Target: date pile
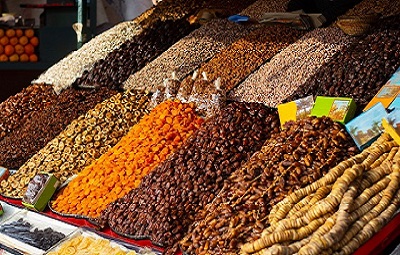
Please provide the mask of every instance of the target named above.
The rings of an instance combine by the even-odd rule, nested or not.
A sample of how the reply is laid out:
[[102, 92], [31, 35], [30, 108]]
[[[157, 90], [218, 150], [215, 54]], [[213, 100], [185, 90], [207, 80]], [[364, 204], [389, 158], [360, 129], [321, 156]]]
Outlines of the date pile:
[[198, 131], [193, 134], [181, 148], [144, 178], [138, 189], [133, 190], [124, 197], [109, 205], [98, 220], [101, 225], [108, 223], [114, 231], [136, 238], [149, 237], [153, 242], [171, 248], [183, 237], [198, 211], [202, 209], [206, 204], [211, 202], [221, 189], [226, 178], [248, 160], [253, 153], [258, 150], [270, 135], [279, 131], [279, 122], [276, 110], [268, 108], [260, 104], [252, 103], [241, 103], [235, 102], [226, 106], [216, 115], [204, 123]]
[[352, 97], [360, 108], [364, 108], [372, 98], [386, 82], [400, 65], [400, 41], [396, 39], [400, 37], [400, 30], [397, 25], [400, 21], [400, 15], [381, 19], [370, 33], [356, 43], [345, 49], [328, 63], [320, 68], [316, 74], [308, 79], [305, 83], [285, 101], [289, 101], [309, 95], [342, 96]]
[[204, 120], [195, 114], [193, 104], [187, 104], [171, 101], [165, 101], [157, 106], [147, 115], [142, 118], [140, 122], [133, 126], [129, 131], [116, 145], [87, 167], [62, 190], [51, 204], [53, 209], [64, 214], [71, 214], [94, 218], [99, 216], [102, 211], [106, 208], [108, 204], [124, 196], [131, 190], [138, 187], [143, 177], [151, 171], [185, 142], [200, 126]]
[[0, 141], [8, 134], [22, 125], [26, 122], [30, 115], [37, 111], [40, 111], [50, 105], [56, 97], [51, 86], [47, 85], [31, 85], [15, 95], [10, 97], [3, 102], [0, 103]]
[[[0, 193], [8, 197], [20, 198], [22, 197], [29, 182], [37, 173], [42, 172], [52, 173], [62, 182], [66, 181], [69, 177], [79, 172], [84, 168], [114, 145], [128, 132], [130, 128], [140, 120], [144, 114], [148, 112], [147, 107], [149, 102], [149, 98], [145, 92], [137, 91], [128, 91], [122, 94], [119, 93], [97, 105], [85, 114], [72, 121], [70, 125], [21, 166], [15, 174], [7, 179], [1, 182]], [[48, 129], [44, 132], [50, 132]]]
[[216, 199], [196, 215], [196, 220], [180, 244], [183, 251], [188, 254], [238, 254], [241, 245], [258, 237], [268, 224], [268, 216], [271, 208], [289, 194], [296, 190], [309, 184], [322, 177], [329, 169], [345, 159], [355, 154], [357, 150], [350, 137], [342, 126], [326, 117], [319, 118], [309, 117], [296, 122], [289, 122], [285, 124], [285, 129], [279, 133], [275, 134], [265, 142], [261, 150], [254, 154], [248, 162], [240, 169], [233, 173], [229, 179], [225, 182], [224, 187]]
[[13, 130], [4, 138], [0, 142], [0, 165], [13, 169], [17, 169], [23, 165], [26, 161], [41, 149], [71, 123], [71, 121], [77, 118], [92, 108], [97, 104], [103, 101], [116, 93], [116, 91], [105, 88], [101, 88], [97, 90], [78, 90], [70, 88], [64, 91], [50, 102], [50, 105], [40, 111], [33, 112], [24, 123], [20, 127]]
[[42, 250], [47, 250], [56, 244], [64, 238], [65, 238], [65, 234], [56, 231], [51, 228], [47, 228], [43, 230], [40, 230], [36, 228], [32, 230], [33, 226], [28, 222], [21, 218], [18, 220], [10, 223], [4, 224], [0, 227], [0, 232], [1, 232], [24, 243], [31, 245]]

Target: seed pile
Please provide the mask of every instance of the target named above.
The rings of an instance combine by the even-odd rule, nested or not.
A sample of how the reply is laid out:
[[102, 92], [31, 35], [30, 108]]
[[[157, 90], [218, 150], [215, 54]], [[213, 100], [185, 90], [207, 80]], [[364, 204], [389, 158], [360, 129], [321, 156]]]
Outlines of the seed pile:
[[105, 84], [114, 88], [120, 88], [129, 76], [142, 68], [149, 62], [170, 46], [180, 38], [188, 34], [194, 27], [190, 25], [188, 21], [182, 19], [178, 20], [157, 21], [151, 28], [146, 29], [139, 35], [121, 45], [119, 49], [112, 52], [105, 58], [97, 62], [90, 71], [85, 71], [81, 77], [77, 79], [75, 83], [78, 85], [100, 85]]
[[384, 0], [375, 1], [377, 0], [364, 0], [362, 1], [347, 12], [346, 15], [359, 15], [374, 14], [378, 13], [384, 15], [382, 16], [387, 16], [398, 15], [400, 12], [400, 2], [398, 1]]
[[311, 77], [325, 64], [334, 58], [334, 56], [354, 41], [354, 38], [346, 35], [338, 28], [333, 27], [327, 28], [318, 28], [308, 33], [300, 39], [286, 48], [276, 55], [267, 63], [251, 75], [228, 95], [228, 98], [239, 101], [243, 101], [262, 102], [274, 108], [294, 92], [297, 88], [302, 87], [305, 82]]
[[216, 115], [206, 121], [194, 135], [176, 152], [144, 178], [138, 189], [133, 190], [126, 196], [109, 205], [102, 215], [100, 221], [106, 221], [115, 231], [138, 238], [143, 237], [148, 237], [154, 242], [171, 247], [181, 239], [194, 219], [195, 213], [208, 203], [212, 201], [223, 185], [225, 179], [254, 153], [272, 133], [279, 132], [279, 122], [277, 112], [260, 104], [250, 103], [240, 103], [234, 102], [225, 107]]
[[180, 244], [184, 252], [188, 254], [238, 254], [241, 244], [258, 238], [263, 230], [268, 224], [267, 217], [272, 207], [290, 193], [319, 179], [332, 167], [354, 154], [357, 150], [350, 137], [342, 126], [326, 117], [321, 118], [309, 117], [297, 122], [287, 122], [283, 131], [274, 135], [264, 143], [263, 147], [240, 169], [233, 173], [229, 179], [225, 182], [224, 187], [215, 200], [196, 215], [196, 220]]
[[241, 254], [297, 254], [301, 255], [332, 254], [351, 254], [360, 246], [381, 229], [392, 217], [400, 206], [400, 167], [399, 163], [400, 155], [399, 148], [394, 141], [388, 141], [388, 137], [382, 138], [369, 148], [353, 158], [342, 162], [331, 170], [321, 179], [302, 189], [296, 191], [275, 206], [269, 216], [271, 226], [264, 230], [260, 239], [253, 241], [242, 246]]
[[287, 4], [289, 3], [289, 0], [279, 0], [263, 1], [261, 0], [256, 2], [247, 8], [242, 11], [241, 14], [244, 15], [250, 16], [252, 18], [256, 19], [260, 19], [263, 15], [264, 13], [271, 12], [285, 12], [287, 8]]
[[[251, 32], [214, 56], [210, 61], [202, 65], [199, 69], [200, 73], [205, 72], [209, 80], [216, 80], [219, 76], [221, 79], [221, 90], [228, 91], [230, 90], [261, 65], [280, 51], [294, 42], [305, 33], [302, 31], [296, 30], [283, 25], [277, 25], [275, 26], [266, 26]], [[186, 82], [184, 79], [183, 84]], [[191, 79], [189, 76], [187, 79]]]
[[184, 78], [201, 64], [206, 61], [219, 51], [247, 33], [250, 29], [236, 24], [224, 19], [218, 19], [210, 22], [197, 29], [187, 36], [180, 40], [154, 60], [139, 71], [131, 75], [124, 84], [124, 88], [128, 89], [135, 88], [146, 89], [151, 91], [155, 91], [158, 85], [162, 84], [164, 79], [169, 76], [171, 72], [175, 71], [177, 77], [180, 81]]
[[76, 90], [71, 88], [65, 91], [53, 101], [51, 105], [43, 110], [32, 113], [23, 125], [16, 129], [11, 131], [4, 139], [0, 141], [0, 165], [13, 169], [17, 169], [55, 137], [75, 119], [86, 112], [100, 102], [101, 102], [117, 92], [104, 87], [97, 90]]
[[45, 85], [30, 85], [15, 95], [10, 97], [3, 102], [0, 103], [0, 140], [4, 138], [7, 134], [21, 126], [29, 117], [33, 113], [41, 110], [49, 106], [53, 101], [56, 97], [51, 86]]
[[299, 89], [292, 93], [288, 100], [300, 98], [307, 95], [343, 96], [352, 97], [360, 108], [364, 108], [372, 98], [387, 81], [400, 65], [400, 41], [396, 39], [400, 37], [400, 29], [387, 29], [388, 26], [393, 28], [393, 22], [398, 25], [400, 21], [400, 16], [396, 16], [388, 19], [380, 20], [378, 25], [365, 37], [361, 39], [350, 47], [344, 50], [328, 63], [319, 69], [317, 73], [306, 81]]
[[0, 193], [9, 197], [22, 198], [25, 192], [26, 186], [35, 175], [40, 172], [48, 172], [52, 173], [62, 182], [80, 171], [118, 142], [129, 130], [135, 124], [136, 124], [147, 111], [147, 107], [149, 99], [146, 93], [137, 91], [128, 91], [122, 94], [117, 94], [99, 104], [84, 115], [71, 122], [69, 126], [31, 158], [23, 165], [19, 169], [14, 175], [1, 182]]
[[31, 83], [40, 84], [52, 84], [56, 93], [60, 93], [64, 89], [70, 87], [76, 79], [82, 75], [84, 71], [90, 69], [98, 60], [103, 59], [111, 52], [117, 49], [125, 42], [142, 32], [142, 28], [135, 22], [125, 22], [118, 24], [87, 42], [78, 50], [73, 52], [49, 68], [35, 80]]
[[194, 113], [193, 105], [180, 103], [171, 101], [166, 101], [155, 108], [137, 124], [132, 127], [126, 136], [105, 154], [86, 168], [64, 188], [52, 203], [52, 208], [58, 212], [66, 214], [71, 214], [80, 215], [93, 218], [98, 217], [108, 204], [125, 195], [131, 190], [138, 187], [143, 177], [175, 151], [202, 124], [203, 120]]

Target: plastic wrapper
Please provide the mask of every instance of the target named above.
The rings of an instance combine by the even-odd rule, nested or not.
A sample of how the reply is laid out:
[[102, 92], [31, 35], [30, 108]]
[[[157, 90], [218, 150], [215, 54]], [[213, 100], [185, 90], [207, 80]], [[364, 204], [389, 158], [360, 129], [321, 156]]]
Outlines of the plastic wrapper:
[[49, 178], [49, 176], [45, 174], [37, 174], [29, 183], [26, 192], [23, 198], [24, 202], [31, 203], [29, 204], [34, 204], [34, 202], [41, 189], [45, 186]]
[[165, 92], [165, 98], [168, 99], [175, 99], [177, 96], [180, 86], [181, 82], [177, 78], [175, 72], [172, 72], [171, 78], [168, 78], [164, 80]]
[[189, 98], [192, 93], [193, 87], [198, 75], [198, 71], [196, 69], [193, 74], [191, 79], [189, 79], [184, 82], [182, 82], [178, 91], [177, 98], [178, 99], [182, 102], [188, 102]]
[[155, 108], [158, 104], [162, 103], [165, 99], [165, 84], [163, 84], [158, 86], [155, 92], [152, 96], [150, 100], [149, 109], [151, 109]]

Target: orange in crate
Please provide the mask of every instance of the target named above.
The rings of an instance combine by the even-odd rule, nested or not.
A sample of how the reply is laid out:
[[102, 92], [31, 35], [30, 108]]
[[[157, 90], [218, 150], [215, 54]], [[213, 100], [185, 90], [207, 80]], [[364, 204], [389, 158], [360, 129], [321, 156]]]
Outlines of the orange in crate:
[[9, 43], [9, 38], [5, 36], [4, 36], [0, 38], [0, 44], [4, 46], [8, 45]]
[[24, 33], [22, 29], [17, 29], [16, 28], [15, 33], [18, 38], [24, 35]]
[[4, 30], [2, 29], [0, 29], [0, 38], [4, 36], [5, 34]]
[[30, 60], [29, 56], [27, 54], [23, 53], [24, 54], [21, 54], [19, 58], [20, 58], [20, 62], [29, 62]]
[[8, 56], [9, 56], [13, 55], [15, 51], [14, 46], [10, 45], [6, 45], [4, 48], [4, 53]]
[[4, 54], [3, 54], [1, 55], [0, 56], [0, 62], [7, 62], [8, 60], [8, 56]]
[[31, 44], [36, 47], [37, 46], [39, 45], [39, 41], [38, 37], [35, 36], [29, 39], [30, 43]]
[[12, 37], [9, 39], [9, 43], [14, 46], [19, 43], [19, 41], [17, 37]]
[[18, 44], [14, 46], [15, 50], [16, 53], [20, 55], [24, 53], [25, 53], [24, 45], [23, 47], [21, 44]]
[[18, 54], [14, 54], [10, 56], [9, 59], [10, 62], [18, 62], [19, 61], [19, 57]]
[[35, 49], [33, 45], [29, 43], [30, 44], [25, 45], [24, 47], [25, 53], [29, 55], [33, 54]]
[[32, 62], [37, 62], [38, 60], [38, 56], [35, 54], [31, 54], [29, 57], [29, 61]]
[[19, 38], [19, 43], [24, 46], [25, 45], [29, 43], [29, 41], [28, 37], [24, 36], [23, 36]]
[[32, 29], [26, 29], [24, 32], [24, 33], [26, 37], [30, 38], [34, 37], [34, 30]]
[[3, 54], [4, 52], [4, 46], [0, 44], [0, 54]]
[[7, 37], [11, 38], [15, 36], [15, 30], [13, 29], [7, 29], [6, 32]]

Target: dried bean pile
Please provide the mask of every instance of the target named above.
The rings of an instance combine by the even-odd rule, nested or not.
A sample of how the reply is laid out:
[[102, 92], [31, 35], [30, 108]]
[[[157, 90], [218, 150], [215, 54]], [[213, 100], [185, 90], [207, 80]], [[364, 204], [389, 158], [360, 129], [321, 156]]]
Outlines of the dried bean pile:
[[134, 88], [147, 89], [151, 91], [155, 91], [158, 85], [162, 84], [164, 79], [169, 76], [171, 72], [175, 71], [177, 78], [181, 80], [200, 65], [219, 51], [227, 46], [250, 31], [250, 29], [225, 20], [218, 19], [210, 22], [204, 25], [179, 41], [139, 71], [130, 76], [124, 84], [124, 88], [129, 89]]
[[39, 111], [49, 106], [53, 101], [56, 97], [51, 86], [45, 85], [31, 85], [15, 95], [10, 97], [3, 102], [0, 103], [0, 141], [9, 133], [17, 128], [26, 122], [26, 121], [33, 112]]
[[182, 250], [188, 254], [238, 254], [241, 244], [258, 238], [263, 230], [268, 224], [267, 217], [272, 207], [290, 193], [315, 181], [323, 176], [329, 169], [345, 159], [355, 154], [357, 150], [352, 140], [341, 125], [326, 117], [321, 118], [310, 117], [296, 122], [288, 122], [282, 132], [273, 135], [266, 141], [260, 151], [254, 154], [248, 162], [240, 169], [233, 173], [225, 183], [221, 192], [214, 201], [197, 214], [196, 221], [191, 227], [190, 231], [180, 243]]
[[[267, 26], [251, 32], [214, 56], [210, 61], [202, 65], [199, 69], [200, 73], [205, 72], [209, 80], [214, 80], [221, 76], [221, 89], [225, 91], [229, 91], [262, 64], [281, 50], [297, 40], [304, 34], [304, 31], [296, 30], [283, 25], [278, 25], [274, 26]], [[184, 79], [183, 84], [187, 81]], [[188, 76], [187, 80], [191, 78]]]
[[387, 16], [398, 15], [400, 12], [400, 2], [398, 1], [386, 0], [364, 0], [358, 4], [351, 9], [347, 12], [346, 11], [346, 15], [359, 15], [374, 14], [378, 13], [384, 15], [382, 16]]
[[400, 153], [398, 145], [385, 133], [378, 141], [358, 155], [341, 163], [330, 170], [324, 177], [304, 188], [297, 190], [274, 207], [269, 216], [270, 226], [262, 232], [261, 238], [243, 245], [240, 254], [292, 254], [307, 255], [330, 254], [351, 254], [376, 233], [391, 219], [400, 206]]
[[[175, 72], [178, 79], [181, 80], [197, 68], [201, 64], [232, 43], [236, 40], [242, 37], [256, 27], [252, 27], [241, 26], [226, 20], [217, 19], [209, 22], [182, 39], [167, 50], [154, 60], [147, 65], [142, 69], [129, 77], [124, 86], [126, 88], [144, 88], [155, 92], [158, 85], [162, 84], [163, 80], [170, 75], [170, 73]], [[259, 0], [242, 11], [243, 14], [261, 15], [266, 12], [280, 12], [286, 9], [286, 1], [280, 1], [276, 0], [268, 2], [268, 6], [263, 0]]]
[[[136, 124], [147, 111], [147, 106], [149, 102], [149, 98], [144, 92], [134, 91], [128, 91], [123, 94], [117, 94], [97, 105], [85, 114], [74, 120], [55, 138], [46, 145], [23, 165], [18, 170], [15, 174], [7, 179], [2, 181], [0, 187], [0, 193], [9, 197], [22, 198], [29, 182], [38, 172], [48, 172], [53, 173], [62, 183], [73, 175], [79, 172], [86, 166], [116, 144], [129, 130], [135, 124]], [[50, 132], [50, 129], [43, 132]]]
[[364, 107], [387, 81], [390, 77], [400, 65], [400, 42], [398, 39], [400, 36], [400, 29], [387, 29], [387, 27], [395, 28], [395, 24], [400, 24], [400, 16], [380, 20], [377, 25], [368, 35], [361, 39], [356, 43], [345, 49], [327, 64], [321, 67], [315, 75], [311, 77], [297, 90], [286, 100], [288, 101], [308, 95], [343, 96], [352, 97], [356, 102], [360, 109]]
[[77, 90], [72, 88], [65, 91], [53, 101], [51, 105], [43, 110], [32, 113], [27, 121], [23, 125], [16, 129], [11, 131], [4, 139], [0, 141], [0, 165], [13, 169], [17, 169], [56, 136], [71, 123], [71, 121], [77, 118], [99, 103], [116, 93], [116, 91], [105, 88], [101, 88], [98, 90]]
[[78, 85], [101, 85], [105, 84], [114, 88], [120, 88], [129, 76], [142, 68], [149, 62], [164, 51], [180, 38], [188, 34], [195, 27], [187, 21], [182, 19], [180, 20], [157, 21], [151, 28], [146, 29], [139, 35], [121, 45], [119, 49], [112, 52], [105, 58], [97, 62], [92, 69], [83, 73], [82, 77], [78, 78], [75, 83]]
[[102, 215], [100, 220], [108, 223], [115, 231], [136, 237], [148, 237], [154, 242], [171, 247], [181, 239], [194, 219], [195, 214], [204, 206], [213, 200], [223, 186], [224, 180], [253, 154], [257, 151], [268, 137], [279, 130], [279, 123], [277, 113], [274, 109], [270, 109], [260, 104], [250, 103], [239, 103], [235, 102], [228, 105], [212, 118], [208, 119], [192, 137], [176, 152], [144, 178], [138, 189], [133, 190], [126, 196], [109, 205]]
[[104, 154], [97, 160], [87, 167], [60, 192], [52, 203], [52, 208], [58, 212], [69, 214], [80, 215], [93, 218], [98, 217], [108, 204], [122, 197], [128, 193], [133, 189], [138, 187], [143, 177], [151, 171], [184, 143], [186, 139], [192, 135], [200, 126], [203, 122], [202, 118], [198, 117], [194, 112], [193, 105], [170, 101], [165, 101], [156, 107], [137, 124], [132, 127], [126, 136], [123, 137], [116, 145]]
[[333, 27], [327, 28], [318, 28], [308, 33], [299, 40], [290, 45], [272, 58], [269, 62], [265, 64], [258, 70], [252, 74], [242, 83], [229, 94], [228, 98], [239, 101], [260, 102], [267, 104], [268, 106], [275, 107], [294, 92], [297, 88], [302, 87], [306, 80], [314, 75], [322, 65], [330, 61], [339, 52], [355, 40], [355, 39], [343, 33], [339, 28]]
[[70, 87], [76, 79], [82, 75], [84, 71], [90, 69], [98, 60], [103, 59], [111, 52], [117, 49], [125, 42], [141, 32], [142, 30], [140, 26], [138, 26], [136, 22], [123, 22], [115, 26], [95, 37], [85, 44], [78, 50], [71, 53], [52, 66], [39, 76], [39, 78], [33, 81], [33, 83], [40, 84], [52, 84], [56, 93], [60, 93], [64, 89]]

